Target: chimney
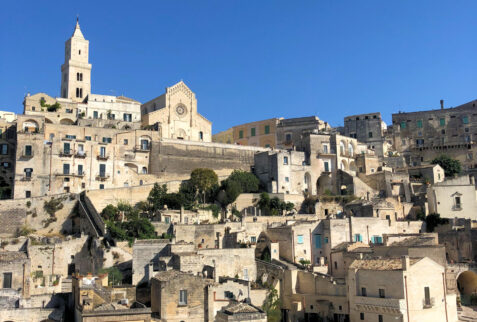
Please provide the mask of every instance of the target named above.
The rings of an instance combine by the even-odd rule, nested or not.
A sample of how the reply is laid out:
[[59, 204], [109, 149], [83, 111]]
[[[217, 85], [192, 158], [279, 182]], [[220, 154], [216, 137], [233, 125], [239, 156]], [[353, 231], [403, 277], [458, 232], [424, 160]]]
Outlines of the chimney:
[[408, 270], [410, 267], [410, 263], [409, 256], [405, 255], [406, 256], [402, 256], [402, 268], [403, 272], [404, 270]]
[[440, 102], [441, 109], [444, 109], [444, 100], [441, 99]]

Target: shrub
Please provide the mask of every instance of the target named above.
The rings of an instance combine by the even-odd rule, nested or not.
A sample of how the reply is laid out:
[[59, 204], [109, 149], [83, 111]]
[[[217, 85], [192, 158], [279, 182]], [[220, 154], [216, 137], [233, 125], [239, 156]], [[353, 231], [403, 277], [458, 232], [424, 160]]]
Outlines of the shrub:
[[30, 208], [31, 204], [31, 201], [27, 201], [26, 204], [27, 208]]
[[50, 216], [54, 217], [57, 211], [63, 208], [63, 206], [62, 199], [55, 199], [53, 198], [49, 201], [45, 201], [44, 204], [44, 209]]
[[26, 225], [24, 225], [19, 229], [17, 231], [16, 237], [23, 236], [27, 236], [34, 232], [35, 232], [35, 230]]

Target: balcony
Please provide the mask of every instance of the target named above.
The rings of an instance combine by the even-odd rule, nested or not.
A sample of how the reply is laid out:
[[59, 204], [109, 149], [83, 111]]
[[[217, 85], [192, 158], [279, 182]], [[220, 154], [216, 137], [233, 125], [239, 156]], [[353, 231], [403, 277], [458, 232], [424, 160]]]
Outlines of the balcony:
[[32, 158], [34, 155], [32, 150], [30, 153], [26, 153], [25, 150], [22, 154], [22, 158]]
[[404, 310], [406, 306], [404, 299], [388, 298], [373, 297], [365, 296], [355, 296], [355, 304], [357, 309], [362, 311], [371, 312], [376, 312], [376, 313], [385, 311], [392, 312], [396, 314], [400, 314], [401, 310]]
[[62, 150], [64, 151], [60, 151], [59, 156], [62, 157], [71, 157], [73, 154], [71, 150]]
[[105, 173], [100, 173], [96, 175], [96, 180], [99, 181], [105, 181], [109, 179], [110, 175]]
[[24, 181], [31, 181], [32, 179], [32, 177], [30, 176], [24, 176], [19, 180]]
[[55, 175], [56, 176], [70, 177], [74, 175], [72, 172], [56, 172]]
[[85, 151], [77, 151], [74, 156], [76, 158], [85, 158], [87, 155]]
[[134, 152], [149, 152], [150, 150], [150, 146], [148, 145], [139, 145], [134, 147]]
[[82, 172], [78, 172], [75, 174], [74, 175], [74, 176], [79, 177], [84, 177], [85, 176], [85, 172], [83, 170]]
[[105, 161], [109, 159], [109, 155], [105, 154], [101, 154], [97, 156], [97, 160]]
[[428, 299], [423, 299], [423, 309], [426, 309], [431, 308], [435, 306], [435, 298], [430, 298]]

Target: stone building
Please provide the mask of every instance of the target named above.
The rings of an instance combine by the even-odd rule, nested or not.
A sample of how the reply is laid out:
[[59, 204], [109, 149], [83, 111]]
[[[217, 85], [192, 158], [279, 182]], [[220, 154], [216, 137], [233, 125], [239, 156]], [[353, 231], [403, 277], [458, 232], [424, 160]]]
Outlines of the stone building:
[[268, 148], [275, 148], [277, 144], [276, 136], [277, 126], [281, 119], [277, 118], [272, 118], [270, 119], [252, 122], [235, 126], [227, 130], [218, 133], [213, 136], [213, 141], [222, 143], [235, 144], [250, 146], [258, 146]]
[[141, 105], [142, 120], [143, 126], [149, 127], [153, 127], [160, 131], [163, 138], [179, 139], [184, 140], [210, 142], [212, 141], [212, 123], [203, 116], [198, 113], [197, 106], [197, 100], [194, 93], [187, 87], [183, 81], [180, 82], [166, 89], [166, 93]]
[[400, 112], [392, 115], [393, 125], [394, 148], [405, 157], [407, 164], [413, 166], [419, 165], [431, 162], [437, 156], [444, 154], [458, 160], [462, 163], [464, 170], [468, 171], [472, 169], [476, 166], [476, 156], [475, 136], [477, 133], [477, 113], [475, 113], [475, 108], [477, 101], [472, 101], [453, 108], [444, 108], [444, 102], [441, 100], [441, 109], [437, 109], [406, 113]]
[[305, 152], [277, 150], [267, 151], [255, 154], [254, 163], [254, 172], [263, 184], [267, 187], [267, 192], [272, 193], [299, 194], [311, 192], [312, 188], [311, 175], [311, 167], [305, 163]]
[[358, 115], [348, 116], [344, 118], [344, 135], [350, 137], [355, 138], [359, 141], [367, 144], [368, 149], [375, 151], [376, 155], [382, 157], [387, 155], [388, 146], [384, 136], [387, 129], [385, 122], [381, 119], [381, 115], [378, 111], [377, 113], [360, 114]]
[[217, 313], [215, 321], [220, 322], [239, 321], [262, 322], [267, 322], [267, 317], [266, 313], [259, 308], [250, 304], [239, 302], [237, 303], [232, 303], [227, 306]]
[[277, 147], [285, 149], [292, 149], [293, 147], [302, 145], [302, 141], [307, 134], [312, 133], [317, 133], [329, 131], [331, 128], [329, 124], [315, 116], [311, 116], [309, 117], [304, 117], [285, 119], [280, 120], [277, 126], [277, 131], [276, 135], [277, 139]]
[[350, 321], [392, 321], [396, 320], [407, 321], [457, 321], [456, 295], [447, 293], [445, 278], [445, 268], [428, 258], [416, 259], [405, 256], [401, 258], [367, 259], [357, 259], [350, 266], [347, 279], [349, 289]]
[[213, 311], [208, 308], [212, 303], [212, 299], [208, 290], [209, 286], [213, 284], [214, 280], [208, 279], [182, 272], [172, 270], [157, 273], [151, 280], [151, 310], [163, 321], [172, 322], [189, 321], [194, 322], [213, 321]]
[[429, 213], [439, 213], [442, 218], [454, 218], [456, 217], [477, 220], [477, 198], [474, 177], [470, 176], [462, 176], [457, 178], [447, 179], [444, 181], [435, 183], [434, 185], [430, 185], [427, 190]]

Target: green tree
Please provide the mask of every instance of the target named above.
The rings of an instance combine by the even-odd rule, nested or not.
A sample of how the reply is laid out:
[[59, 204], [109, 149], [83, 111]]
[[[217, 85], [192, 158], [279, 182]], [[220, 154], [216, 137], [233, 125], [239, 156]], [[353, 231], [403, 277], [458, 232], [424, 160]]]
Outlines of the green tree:
[[226, 182], [235, 182], [239, 184], [241, 188], [241, 192], [244, 193], [251, 193], [256, 192], [258, 191], [260, 182], [258, 178], [252, 173], [240, 170], [234, 170], [231, 174], [226, 180]]
[[148, 196], [147, 199], [150, 205], [150, 209], [154, 212], [159, 211], [157, 210], [163, 209], [164, 203], [164, 198], [167, 193], [167, 187], [164, 183], [161, 187], [158, 183], [155, 183]]
[[205, 203], [207, 193], [216, 185], [218, 184], [218, 176], [213, 170], [205, 168], [197, 168], [192, 171], [190, 181], [191, 185], [193, 186], [202, 197], [202, 203]]
[[113, 267], [99, 269], [101, 270], [99, 272], [103, 274], [108, 274], [108, 284], [111, 285], [120, 285], [122, 282], [123, 276], [119, 269], [117, 267], [113, 266]]
[[268, 193], [267, 192], [263, 192], [260, 194], [260, 198], [258, 202], [258, 205], [260, 209], [265, 210], [269, 208], [270, 206], [270, 197]]
[[276, 289], [271, 286], [270, 285], [267, 296], [262, 307], [262, 309], [266, 312], [267, 316], [267, 320], [270, 322], [277, 322], [281, 321], [281, 302]]
[[437, 164], [441, 166], [444, 169], [446, 178], [447, 177], [452, 177], [460, 173], [461, 173], [462, 169], [461, 163], [457, 160], [451, 158], [447, 155], [440, 155], [440, 156], [436, 158], [431, 161], [432, 164]]
[[450, 221], [446, 218], [441, 218], [439, 213], [432, 213], [425, 217], [426, 227], [427, 231], [429, 232], [433, 232], [436, 226], [446, 224]]
[[104, 220], [108, 220], [117, 221], [120, 219], [119, 216], [119, 209], [116, 207], [110, 204], [109, 204], [101, 211], [101, 215]]

